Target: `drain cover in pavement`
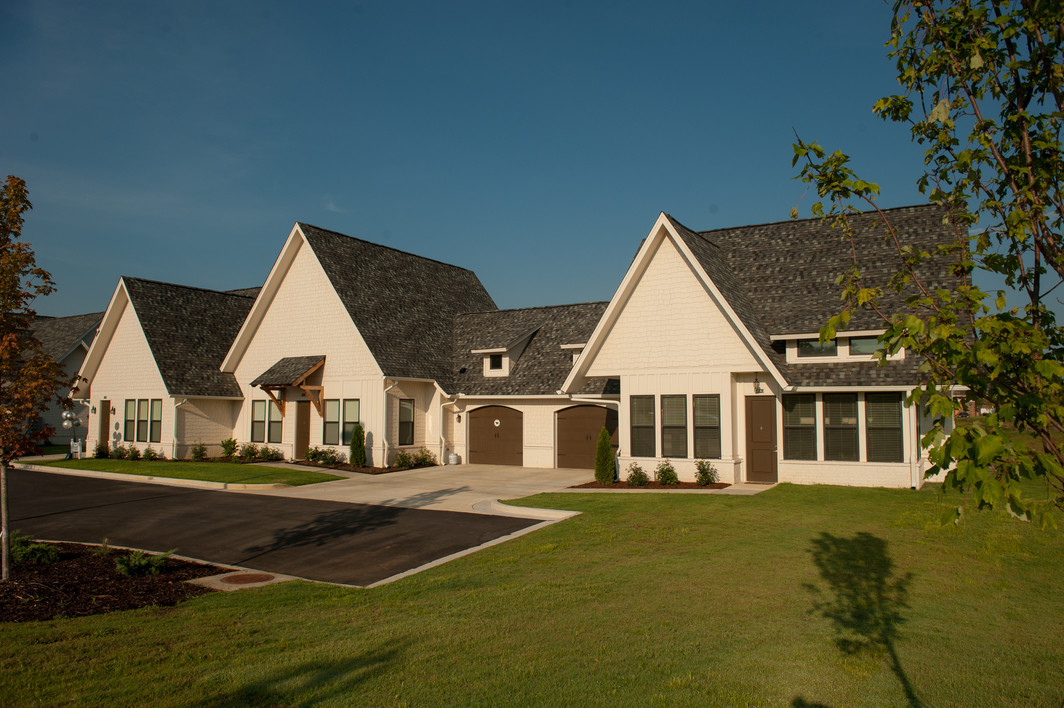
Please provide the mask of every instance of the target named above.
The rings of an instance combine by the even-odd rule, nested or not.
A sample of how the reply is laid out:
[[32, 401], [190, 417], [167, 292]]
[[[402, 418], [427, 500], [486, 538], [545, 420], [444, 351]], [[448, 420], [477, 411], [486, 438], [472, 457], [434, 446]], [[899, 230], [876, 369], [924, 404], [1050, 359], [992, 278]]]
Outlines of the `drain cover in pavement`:
[[221, 582], [231, 584], [249, 584], [265, 582], [273, 580], [275, 576], [269, 574], [255, 573], [246, 573], [227, 576], [221, 579]]

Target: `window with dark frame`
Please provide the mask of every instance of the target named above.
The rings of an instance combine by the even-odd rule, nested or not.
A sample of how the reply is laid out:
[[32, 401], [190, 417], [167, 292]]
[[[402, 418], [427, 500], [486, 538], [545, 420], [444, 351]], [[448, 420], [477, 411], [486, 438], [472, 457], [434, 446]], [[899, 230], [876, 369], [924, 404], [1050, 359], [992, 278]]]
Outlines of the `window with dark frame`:
[[149, 441], [153, 443], [161, 443], [162, 399], [152, 399], [150, 402]]
[[359, 399], [345, 399], [343, 403], [342, 445], [350, 445], [355, 427], [359, 420], [360, 410], [360, 403]]
[[281, 443], [283, 431], [283, 418], [279, 406], [271, 400], [268, 407], [268, 416], [267, 439], [267, 443]]
[[824, 417], [824, 459], [834, 461], [857, 461], [859, 457], [859, 436], [857, 420], [857, 393], [827, 393], [823, 395]]
[[501, 370], [503, 367], [502, 354], [490, 354], [489, 357], [489, 370]]
[[721, 455], [720, 412], [720, 397], [717, 393], [712, 395], [693, 395], [694, 457], [700, 459], [719, 459]]
[[904, 462], [902, 423], [902, 393], [884, 392], [882, 393], [865, 393], [866, 454], [868, 462]]
[[340, 438], [339, 434], [340, 428], [340, 400], [336, 399], [331, 399], [323, 401], [323, 444], [328, 445], [338, 445]]
[[125, 411], [124, 420], [123, 439], [126, 443], [135, 441], [136, 411], [136, 400], [128, 398], [125, 402]]
[[687, 422], [686, 409], [687, 399], [686, 395], [661, 395], [662, 421], [662, 456], [669, 458], [687, 458]]
[[804, 340], [798, 340], [797, 351], [797, 356], [802, 358], [807, 357], [825, 357], [837, 355], [837, 343], [834, 339], [827, 342], [821, 342], [817, 339], [806, 339]]
[[655, 432], [655, 403], [653, 395], [630, 396], [630, 419], [631, 455], [635, 457], [656, 457]]
[[266, 400], [252, 400], [251, 417], [251, 432], [250, 436], [251, 442], [258, 443], [265, 442], [266, 422]]
[[403, 446], [409, 446], [414, 444], [414, 399], [399, 399], [399, 418], [398, 445]]
[[815, 394], [785, 394], [782, 396], [784, 444], [783, 456], [785, 460], [817, 460], [816, 409]]
[[147, 442], [149, 430], [149, 403], [148, 399], [137, 399], [137, 406], [136, 442]]

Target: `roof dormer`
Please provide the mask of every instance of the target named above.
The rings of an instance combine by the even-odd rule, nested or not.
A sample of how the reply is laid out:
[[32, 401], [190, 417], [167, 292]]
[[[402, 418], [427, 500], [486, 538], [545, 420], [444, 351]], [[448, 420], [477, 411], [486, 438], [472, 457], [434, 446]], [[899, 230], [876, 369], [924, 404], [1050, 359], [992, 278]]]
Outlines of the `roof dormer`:
[[472, 354], [483, 356], [483, 376], [488, 377], [502, 377], [509, 376], [513, 367], [524, 352], [533, 336], [539, 329], [539, 325], [520, 334], [501, 346], [471, 350]]

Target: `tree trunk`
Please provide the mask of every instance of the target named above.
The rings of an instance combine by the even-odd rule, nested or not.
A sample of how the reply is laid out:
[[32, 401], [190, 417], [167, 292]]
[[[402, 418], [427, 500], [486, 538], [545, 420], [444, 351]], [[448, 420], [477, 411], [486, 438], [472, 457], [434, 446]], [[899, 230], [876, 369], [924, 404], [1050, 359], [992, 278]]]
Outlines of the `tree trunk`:
[[8, 581], [10, 577], [10, 537], [8, 513], [7, 481], [8, 463], [7, 459], [0, 459], [0, 555], [2, 566], [2, 574], [0, 574], [0, 581]]

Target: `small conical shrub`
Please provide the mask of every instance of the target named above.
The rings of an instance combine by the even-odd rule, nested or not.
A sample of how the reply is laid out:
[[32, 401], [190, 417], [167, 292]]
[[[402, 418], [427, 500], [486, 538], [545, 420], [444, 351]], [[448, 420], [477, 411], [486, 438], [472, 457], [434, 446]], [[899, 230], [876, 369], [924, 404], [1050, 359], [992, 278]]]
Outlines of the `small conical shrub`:
[[611, 484], [615, 481], [616, 473], [616, 466], [612, 450], [611, 441], [611, 436], [607, 429], [603, 427], [600, 433], [597, 448], [595, 466], [595, 477], [596, 481], [602, 484]]
[[356, 467], [365, 467], [367, 462], [365, 444], [365, 434], [361, 424], [356, 423], [351, 438], [349, 460], [352, 465]]

